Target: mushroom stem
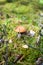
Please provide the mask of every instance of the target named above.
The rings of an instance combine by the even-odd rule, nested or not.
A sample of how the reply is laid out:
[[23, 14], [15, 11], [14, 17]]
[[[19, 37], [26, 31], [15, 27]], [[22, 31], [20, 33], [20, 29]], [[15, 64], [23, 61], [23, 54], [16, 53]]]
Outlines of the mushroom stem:
[[18, 36], [16, 37], [21, 38], [21, 33], [18, 33]]

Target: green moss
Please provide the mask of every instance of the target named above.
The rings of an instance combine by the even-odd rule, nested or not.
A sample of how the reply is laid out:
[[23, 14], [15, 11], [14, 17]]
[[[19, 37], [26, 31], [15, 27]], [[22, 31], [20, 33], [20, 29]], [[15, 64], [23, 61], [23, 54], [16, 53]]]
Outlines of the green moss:
[[[19, 63], [19, 61], [15, 64], [18, 65], [36, 65], [34, 64], [37, 58], [41, 56], [42, 53], [43, 54], [43, 52], [41, 53], [39, 50], [36, 50], [29, 47], [28, 49], [21, 48], [23, 47], [21, 46], [27, 43], [24, 43], [23, 37], [26, 39], [24, 40], [28, 43], [27, 44], [33, 45], [31, 46], [35, 47], [36, 41], [36, 39], [39, 34], [38, 35], [40, 28], [37, 23], [38, 21], [39, 15], [37, 15], [41, 12], [39, 12], [40, 10], [36, 8], [36, 3], [32, 2], [29, 3], [29, 1], [27, 6], [25, 3], [25, 5], [21, 4], [21, 1], [16, 1], [18, 2], [8, 3], [6, 1], [6, 4], [4, 4], [0, 11], [1, 12], [4, 14], [2, 16], [0, 16], [0, 25], [1, 25], [5, 24], [6, 26], [6, 30], [8, 34], [7, 33], [7, 38], [4, 34], [3, 36], [4, 40], [6, 37], [9, 41], [11, 38], [12, 42], [13, 43], [8, 43], [8, 57], [9, 65], [13, 65], [13, 63], [12, 63], [14, 60], [16, 55], [20, 54], [24, 54], [24, 56], [25, 56], [23, 60]], [[17, 36], [17, 34], [19, 33], [15, 32], [15, 28], [19, 25], [20, 25], [24, 26], [27, 30], [28, 31], [32, 30], [31, 29], [35, 31], [36, 32], [34, 37], [26, 36], [28, 35], [23, 35], [22, 38], [18, 39]], [[2, 48], [0, 48], [0, 60], [3, 61], [4, 59], [3, 58], [3, 54], [5, 54], [6, 45], [5, 42]], [[40, 48], [43, 48], [43, 37], [41, 37], [41, 41]], [[23, 22], [19, 23], [19, 21], [20, 20]], [[9, 16], [10, 17], [7, 17], [7, 13]], [[2, 17], [4, 15], [3, 19], [4, 18], [3, 20]], [[1, 31], [3, 28], [0, 29]], [[27, 2], [27, 1], [29, 0], [25, 1]], [[35, 8], [34, 6], [35, 4]]]

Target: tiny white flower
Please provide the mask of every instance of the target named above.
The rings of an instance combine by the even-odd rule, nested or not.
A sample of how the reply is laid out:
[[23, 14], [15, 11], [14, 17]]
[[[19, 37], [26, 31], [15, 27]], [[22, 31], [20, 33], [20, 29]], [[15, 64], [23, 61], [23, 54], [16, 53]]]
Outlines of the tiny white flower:
[[28, 45], [24, 45], [21, 47], [25, 48], [28, 48]]
[[10, 38], [9, 43], [12, 43], [12, 40]]
[[32, 30], [30, 30], [30, 36], [34, 36], [35, 34], [36, 33]]

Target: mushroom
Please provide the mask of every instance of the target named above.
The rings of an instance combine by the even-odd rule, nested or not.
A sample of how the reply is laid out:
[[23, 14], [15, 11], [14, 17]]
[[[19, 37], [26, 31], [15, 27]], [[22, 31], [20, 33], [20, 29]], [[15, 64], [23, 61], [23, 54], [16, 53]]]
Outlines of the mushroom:
[[17, 26], [15, 30], [17, 33], [18, 31], [18, 38], [20, 38], [22, 34], [26, 33], [26, 29], [22, 26]]

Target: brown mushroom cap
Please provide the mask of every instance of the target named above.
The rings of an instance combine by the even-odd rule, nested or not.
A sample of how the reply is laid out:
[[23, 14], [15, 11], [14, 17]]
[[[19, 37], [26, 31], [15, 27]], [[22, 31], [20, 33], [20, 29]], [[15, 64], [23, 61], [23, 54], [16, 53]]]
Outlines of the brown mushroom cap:
[[26, 30], [23, 26], [17, 26], [15, 30], [17, 32], [23, 33], [27, 31]]

